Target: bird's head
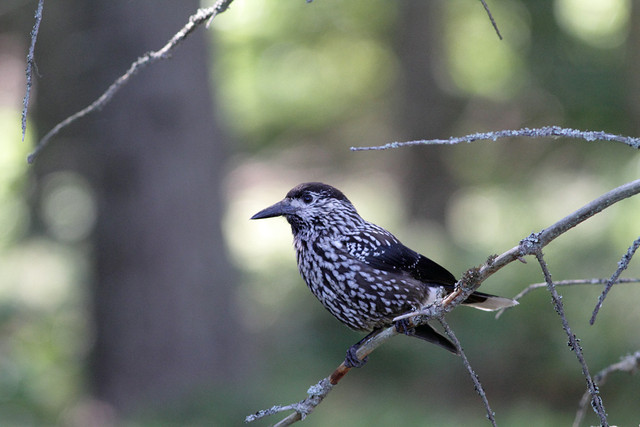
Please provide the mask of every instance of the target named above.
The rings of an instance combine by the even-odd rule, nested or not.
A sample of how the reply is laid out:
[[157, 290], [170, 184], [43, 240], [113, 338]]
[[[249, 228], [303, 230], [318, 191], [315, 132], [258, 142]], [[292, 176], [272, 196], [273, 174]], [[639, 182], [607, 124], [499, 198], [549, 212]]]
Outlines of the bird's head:
[[336, 225], [350, 223], [360, 218], [352, 204], [341, 191], [329, 185], [317, 182], [310, 182], [301, 184], [291, 189], [283, 200], [253, 215], [250, 219], [260, 219], [280, 216], [284, 216], [291, 225], [294, 234], [298, 234], [299, 232], [312, 229], [318, 232], [329, 229], [329, 224]]

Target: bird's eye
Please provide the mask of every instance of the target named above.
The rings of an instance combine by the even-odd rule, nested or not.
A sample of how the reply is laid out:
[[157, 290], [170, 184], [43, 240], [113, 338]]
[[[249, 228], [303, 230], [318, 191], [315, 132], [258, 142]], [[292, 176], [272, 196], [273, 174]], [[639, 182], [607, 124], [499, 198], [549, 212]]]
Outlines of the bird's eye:
[[313, 197], [312, 195], [307, 193], [302, 196], [302, 201], [306, 204], [308, 204], [312, 202], [313, 201]]

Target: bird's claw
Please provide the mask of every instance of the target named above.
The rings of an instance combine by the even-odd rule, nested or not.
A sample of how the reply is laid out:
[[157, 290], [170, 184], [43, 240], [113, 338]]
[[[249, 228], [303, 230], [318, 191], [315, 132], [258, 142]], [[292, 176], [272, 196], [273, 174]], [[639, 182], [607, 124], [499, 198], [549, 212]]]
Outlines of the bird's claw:
[[397, 321], [396, 320], [395, 325], [396, 331], [403, 334], [408, 335], [413, 335], [415, 331], [415, 329], [411, 327], [409, 327], [407, 319], [401, 319]]
[[349, 368], [359, 368], [365, 365], [368, 361], [368, 357], [364, 357], [363, 359], [359, 359], [356, 353], [358, 346], [354, 345], [349, 348], [346, 354], [345, 360], [344, 361], [344, 365]]

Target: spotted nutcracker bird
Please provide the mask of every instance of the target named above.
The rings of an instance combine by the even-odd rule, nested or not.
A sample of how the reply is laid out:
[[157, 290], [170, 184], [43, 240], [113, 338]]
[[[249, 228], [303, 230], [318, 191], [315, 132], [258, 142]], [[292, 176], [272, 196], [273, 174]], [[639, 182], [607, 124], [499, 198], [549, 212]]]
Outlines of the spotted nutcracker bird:
[[[363, 219], [353, 205], [341, 191], [329, 185], [317, 182], [301, 184], [290, 190], [283, 200], [255, 214], [251, 219], [259, 219], [284, 216], [291, 225], [299, 272], [311, 291], [329, 312], [351, 329], [371, 333], [348, 350], [345, 362], [348, 367], [362, 366], [367, 360], [359, 360], [355, 353], [360, 344], [383, 328], [394, 324], [393, 319], [408, 312], [418, 310], [434, 302], [440, 287], [445, 295], [453, 291], [456, 279], [449, 271], [433, 261], [405, 246], [388, 231]], [[395, 326], [399, 332], [431, 342], [457, 354], [457, 348], [449, 340], [427, 324], [407, 329], [402, 322], [396, 322]], [[490, 311], [515, 305], [516, 301], [475, 291], [462, 303], [476, 308]]]

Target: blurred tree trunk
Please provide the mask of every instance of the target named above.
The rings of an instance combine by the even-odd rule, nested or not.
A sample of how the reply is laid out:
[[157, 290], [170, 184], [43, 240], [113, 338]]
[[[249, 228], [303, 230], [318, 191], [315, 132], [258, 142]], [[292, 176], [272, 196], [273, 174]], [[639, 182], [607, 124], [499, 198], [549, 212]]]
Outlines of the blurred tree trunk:
[[[437, 68], [442, 65], [437, 62], [443, 60], [443, 46], [442, 3], [411, 0], [399, 3], [398, 39], [396, 43], [396, 51], [401, 63], [401, 76], [399, 80], [399, 91], [397, 125], [399, 132], [399, 140], [407, 140], [445, 138], [451, 136], [450, 131], [462, 108], [461, 101], [453, 98], [440, 88], [436, 78]], [[410, 216], [416, 218], [428, 218], [443, 223], [447, 202], [457, 185], [443, 159], [450, 148], [438, 146], [429, 147], [413, 147], [405, 150], [403, 180]]]
[[[207, 46], [204, 28], [191, 35], [170, 58], [141, 71], [103, 110], [83, 119], [54, 140], [35, 165], [39, 176], [58, 169], [73, 169], [86, 176], [94, 188], [100, 211], [92, 241], [94, 268], [93, 305], [96, 335], [91, 372], [95, 394], [125, 413], [149, 404], [174, 401], [203, 388], [219, 386], [232, 374], [228, 366], [233, 362], [235, 373], [243, 370], [240, 344], [235, 339], [238, 327], [233, 320], [232, 288], [236, 278], [227, 258], [220, 225], [223, 212], [222, 173], [227, 155], [223, 136], [215, 123], [209, 83]], [[36, 54], [40, 75], [36, 114], [41, 135], [62, 119], [93, 101], [144, 52], [160, 48], [200, 6], [198, 0], [145, 2], [122, 0], [68, 0], [46, 3]]]

